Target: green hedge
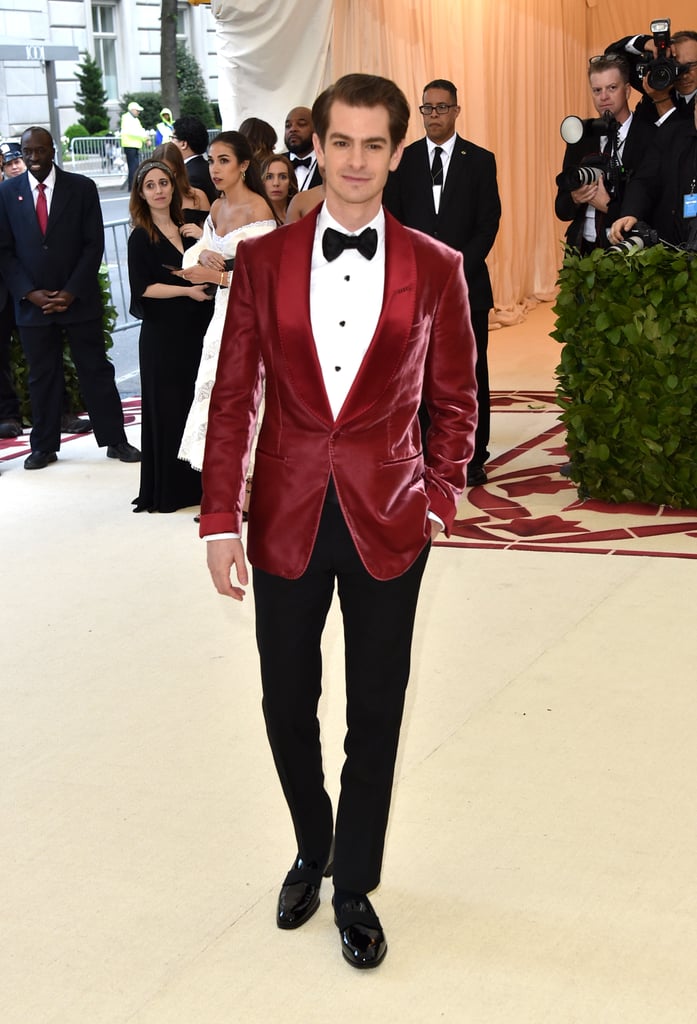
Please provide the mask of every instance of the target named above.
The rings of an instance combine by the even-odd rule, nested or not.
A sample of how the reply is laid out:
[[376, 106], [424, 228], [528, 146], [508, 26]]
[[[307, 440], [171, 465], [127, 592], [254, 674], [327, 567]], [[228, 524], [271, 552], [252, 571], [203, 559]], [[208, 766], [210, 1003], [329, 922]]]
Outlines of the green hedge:
[[[31, 409], [28, 391], [28, 369], [23, 353], [16, 328], [12, 333], [11, 350], [11, 360], [13, 383], [20, 402], [21, 413], [25, 423], [31, 423]], [[112, 333], [117, 321], [117, 313], [112, 301], [107, 266], [102, 264], [98, 273], [103, 305], [103, 323], [105, 339], [105, 347], [107, 351], [113, 346]], [[71, 355], [67, 338], [64, 338], [63, 349], [63, 364], [66, 387], [68, 392], [69, 405], [71, 412], [81, 412], [85, 410], [85, 403], [80, 391], [76, 370]]]
[[573, 250], [567, 251], [560, 274], [560, 292], [554, 308], [557, 320], [553, 336], [564, 346], [557, 372], [557, 397], [567, 429], [567, 449], [580, 495], [612, 502], [638, 501], [677, 507], [697, 507], [697, 281], [696, 254], [677, 253], [661, 245], [630, 255], [607, 253], [599, 249], [583, 257]]

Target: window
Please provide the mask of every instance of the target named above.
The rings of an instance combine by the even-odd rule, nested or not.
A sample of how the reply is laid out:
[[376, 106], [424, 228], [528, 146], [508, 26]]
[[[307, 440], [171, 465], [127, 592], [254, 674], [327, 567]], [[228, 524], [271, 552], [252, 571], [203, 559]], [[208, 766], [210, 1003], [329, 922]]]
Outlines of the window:
[[178, 44], [184, 44], [188, 50], [191, 44], [190, 17], [190, 5], [187, 3], [178, 3], [177, 8], [177, 27], [176, 36]]
[[116, 52], [116, 13], [114, 5], [106, 4], [92, 6], [92, 23], [95, 54], [95, 60], [102, 70], [104, 85], [108, 100], [119, 100]]

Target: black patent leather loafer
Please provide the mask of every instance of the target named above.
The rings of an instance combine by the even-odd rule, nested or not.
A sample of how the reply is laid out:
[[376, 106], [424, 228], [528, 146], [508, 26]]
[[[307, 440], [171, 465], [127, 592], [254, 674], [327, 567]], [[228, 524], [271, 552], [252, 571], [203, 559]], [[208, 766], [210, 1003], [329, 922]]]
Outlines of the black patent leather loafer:
[[319, 867], [317, 860], [306, 862], [299, 855], [286, 877], [280, 891], [277, 907], [276, 922], [278, 927], [285, 930], [295, 929], [300, 927], [313, 916], [320, 904], [320, 889], [322, 877], [330, 877], [333, 869], [333, 849], [324, 868]]
[[335, 921], [340, 933], [342, 954], [345, 960], [355, 968], [366, 969], [377, 967], [383, 960], [387, 951], [387, 942], [380, 922], [367, 896], [363, 895], [344, 901], [339, 908], [335, 906]]

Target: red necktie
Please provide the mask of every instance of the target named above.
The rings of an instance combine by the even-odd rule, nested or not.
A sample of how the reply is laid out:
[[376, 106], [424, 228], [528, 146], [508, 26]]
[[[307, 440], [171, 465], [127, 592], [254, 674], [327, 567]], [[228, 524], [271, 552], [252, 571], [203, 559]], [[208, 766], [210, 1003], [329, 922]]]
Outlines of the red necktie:
[[45, 235], [46, 233], [48, 218], [48, 213], [47, 202], [45, 194], [46, 186], [44, 183], [39, 183], [37, 187], [38, 189], [38, 194], [36, 206], [36, 211], [38, 223], [42, 234]]

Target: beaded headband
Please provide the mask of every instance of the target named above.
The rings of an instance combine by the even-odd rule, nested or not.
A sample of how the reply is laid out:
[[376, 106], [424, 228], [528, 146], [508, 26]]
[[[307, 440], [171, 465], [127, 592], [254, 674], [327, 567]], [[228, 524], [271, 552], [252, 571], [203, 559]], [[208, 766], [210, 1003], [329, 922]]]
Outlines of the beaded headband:
[[174, 173], [168, 165], [160, 161], [152, 160], [147, 160], [142, 162], [136, 171], [135, 184], [138, 191], [145, 176], [153, 169], [157, 169], [165, 171], [173, 185], [175, 182]]

